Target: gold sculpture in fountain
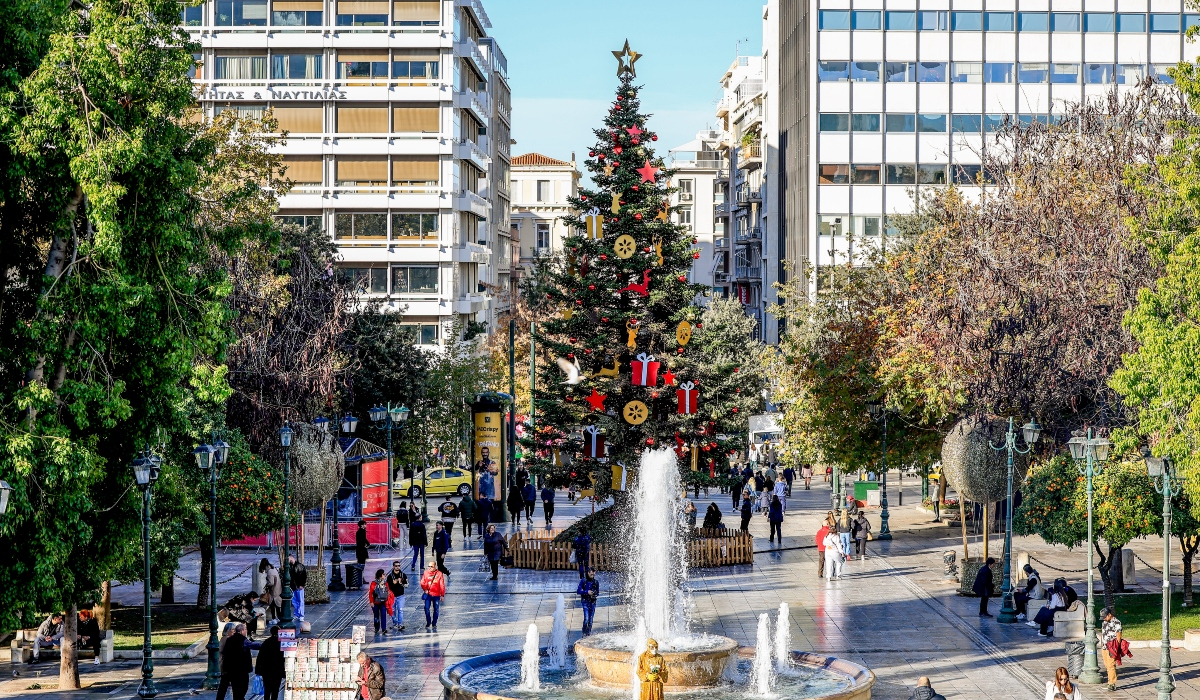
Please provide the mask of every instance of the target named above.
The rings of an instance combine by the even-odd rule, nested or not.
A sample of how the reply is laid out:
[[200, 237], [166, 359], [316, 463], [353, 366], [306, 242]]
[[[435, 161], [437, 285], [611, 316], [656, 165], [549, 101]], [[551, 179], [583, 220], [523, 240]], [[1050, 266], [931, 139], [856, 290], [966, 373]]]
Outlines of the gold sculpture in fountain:
[[637, 676], [641, 682], [640, 691], [640, 700], [664, 700], [664, 685], [668, 680], [669, 676], [664, 657], [658, 651], [658, 642], [652, 638], [647, 641], [647, 650], [641, 654], [638, 660]]

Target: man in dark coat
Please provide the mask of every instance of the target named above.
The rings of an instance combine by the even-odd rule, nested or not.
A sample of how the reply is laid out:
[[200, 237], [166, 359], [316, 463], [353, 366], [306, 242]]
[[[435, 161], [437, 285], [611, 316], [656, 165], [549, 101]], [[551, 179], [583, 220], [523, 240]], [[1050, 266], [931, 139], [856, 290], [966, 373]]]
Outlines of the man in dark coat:
[[361, 691], [360, 695], [366, 700], [381, 700], [385, 694], [386, 679], [384, 671], [379, 663], [370, 658], [365, 652], [360, 652], [357, 657], [361, 671], [361, 676], [355, 680]]
[[355, 538], [356, 556], [357, 562], [361, 565], [365, 565], [368, 559], [369, 553], [369, 542], [367, 537], [366, 524], [365, 520], [358, 521], [358, 527]]
[[249, 684], [249, 676], [253, 667], [250, 650], [245, 636], [239, 631], [235, 631], [221, 643], [219, 662], [221, 675], [217, 691], [216, 700], [224, 700], [226, 688], [232, 689], [233, 700], [245, 700]]
[[592, 543], [592, 539], [586, 527], [583, 527], [573, 541], [573, 546], [576, 558], [576, 562], [580, 580], [584, 579], [589, 568], [590, 558], [590, 548]]
[[419, 554], [422, 571], [425, 565], [425, 550], [428, 544], [426, 525], [418, 515], [409, 526], [409, 541], [412, 548], [412, 558], [410, 566], [410, 571], [416, 570], [418, 556]]
[[450, 571], [446, 567], [444, 562], [446, 554], [450, 550], [452, 545], [449, 532], [445, 530], [441, 522], [435, 523], [435, 530], [432, 543], [432, 550], [434, 554], [438, 569], [444, 574], [450, 575]]
[[278, 638], [279, 626], [271, 626], [270, 631], [270, 637], [262, 643], [256, 660], [255, 673], [262, 678], [263, 688], [263, 700], [277, 700], [285, 673], [285, 665], [280, 643]]
[[989, 599], [993, 594], [993, 577], [991, 568], [995, 563], [995, 559], [989, 557], [979, 571], [974, 582], [972, 589], [974, 593], [980, 597], [979, 614], [980, 617], [994, 617], [988, 613], [987, 607]]
[[520, 488], [513, 486], [509, 490], [507, 501], [513, 528], [516, 528], [519, 524], [520, 518], [524, 508], [524, 500], [522, 496]]
[[305, 589], [307, 581], [307, 569], [303, 561], [298, 561], [294, 555], [289, 555], [290, 575], [290, 584], [293, 590], [293, 618], [302, 622], [305, 618]]
[[945, 700], [945, 697], [937, 693], [932, 689], [929, 677], [921, 677], [918, 681], [917, 687], [910, 696], [908, 700]]

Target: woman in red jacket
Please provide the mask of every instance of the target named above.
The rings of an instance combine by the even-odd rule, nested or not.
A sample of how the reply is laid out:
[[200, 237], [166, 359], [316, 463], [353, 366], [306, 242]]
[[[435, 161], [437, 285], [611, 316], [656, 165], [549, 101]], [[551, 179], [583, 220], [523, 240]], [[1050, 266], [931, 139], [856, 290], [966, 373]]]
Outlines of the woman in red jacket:
[[[421, 579], [420, 586], [423, 591], [424, 609], [427, 622], [426, 629], [431, 629], [436, 632], [440, 606], [446, 592], [446, 579], [444, 574], [439, 570], [436, 562], [431, 562]], [[432, 604], [432, 617], [430, 611]]]

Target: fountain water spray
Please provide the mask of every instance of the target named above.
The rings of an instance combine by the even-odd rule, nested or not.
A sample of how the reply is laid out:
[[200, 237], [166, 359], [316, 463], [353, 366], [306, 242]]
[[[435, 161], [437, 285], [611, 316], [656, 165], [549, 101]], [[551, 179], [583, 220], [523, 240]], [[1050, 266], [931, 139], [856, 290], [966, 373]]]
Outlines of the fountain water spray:
[[519, 688], [528, 691], [540, 691], [540, 641], [538, 629], [536, 624], [530, 624], [528, 628], [521, 658], [521, 682]]
[[638, 661], [640, 657], [647, 649], [647, 644], [648, 634], [645, 619], [640, 617], [634, 632], [631, 669], [631, 681], [632, 699], [639, 700], [640, 696], [640, 686], [641, 682], [637, 672]]
[[776, 620], [774, 642], [775, 665], [778, 673], [785, 673], [791, 668], [790, 657], [791, 638], [790, 625], [790, 610], [787, 602], [781, 602]]
[[636, 558], [633, 564], [633, 589], [635, 613], [644, 619], [647, 634], [663, 644], [685, 631], [676, 626], [685, 616], [677, 607], [683, 604], [683, 598], [676, 595], [686, 577], [685, 541], [678, 529], [678, 514], [681, 509], [681, 483], [675, 455], [670, 448], [644, 452], [637, 480], [636, 503], [636, 539], [634, 550]]
[[770, 694], [772, 683], [772, 657], [769, 613], [759, 614], [755, 654], [750, 681], [751, 689], [757, 696], [766, 696]]
[[563, 594], [558, 594], [554, 612], [549, 649], [548, 668], [559, 670], [566, 668], [566, 662], [568, 642], [568, 632], [566, 624], [565, 603]]

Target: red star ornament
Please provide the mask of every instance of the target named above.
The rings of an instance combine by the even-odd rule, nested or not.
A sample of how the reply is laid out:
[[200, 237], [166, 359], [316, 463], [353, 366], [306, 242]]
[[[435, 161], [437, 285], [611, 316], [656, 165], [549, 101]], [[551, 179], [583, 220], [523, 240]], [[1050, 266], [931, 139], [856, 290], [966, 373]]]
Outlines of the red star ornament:
[[627, 133], [632, 137], [635, 138], [646, 132], [640, 130], [636, 125], [631, 127], [626, 128]]
[[604, 403], [606, 396], [598, 393], [594, 388], [591, 395], [585, 398], [585, 401], [590, 404], [594, 411], [603, 411], [604, 407]]
[[675, 374], [668, 369], [663, 375], [664, 384], [667, 386], [671, 386], [675, 384]]
[[636, 170], [641, 176], [643, 182], [648, 182], [652, 183], [655, 181], [656, 175], [659, 169], [650, 164], [648, 160], [647, 160], [642, 168], [636, 169]]

